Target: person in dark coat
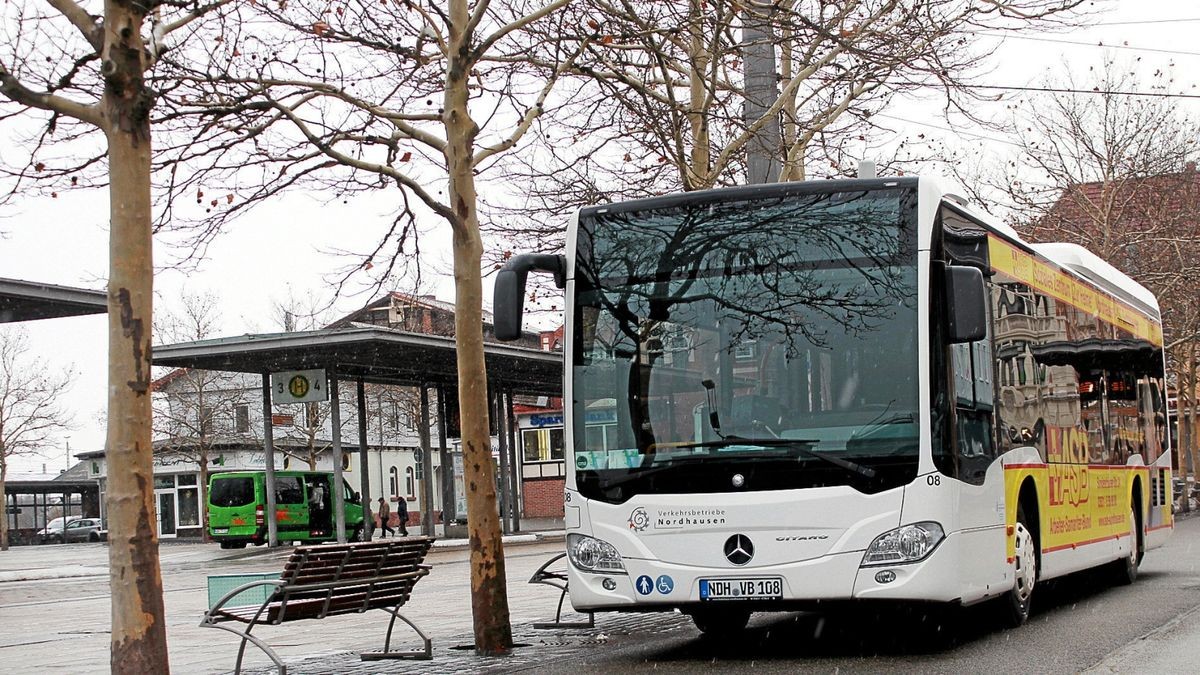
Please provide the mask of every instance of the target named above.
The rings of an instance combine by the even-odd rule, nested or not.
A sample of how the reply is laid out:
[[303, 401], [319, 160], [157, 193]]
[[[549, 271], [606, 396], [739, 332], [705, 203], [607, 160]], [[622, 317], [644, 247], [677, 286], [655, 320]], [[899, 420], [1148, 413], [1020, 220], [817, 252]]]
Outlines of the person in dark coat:
[[397, 503], [396, 512], [398, 519], [398, 526], [401, 536], [408, 536], [407, 524], [408, 516], [407, 499], [394, 497]]

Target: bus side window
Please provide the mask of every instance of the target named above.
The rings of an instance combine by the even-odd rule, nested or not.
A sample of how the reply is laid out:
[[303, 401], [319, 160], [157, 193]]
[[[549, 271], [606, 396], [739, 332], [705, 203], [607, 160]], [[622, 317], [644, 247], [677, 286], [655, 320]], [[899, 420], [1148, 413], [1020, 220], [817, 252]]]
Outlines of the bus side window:
[[960, 479], [971, 484], [981, 484], [988, 466], [995, 456], [995, 447], [993, 439], [993, 425], [992, 362], [989, 344], [990, 336], [974, 343], [953, 345], [951, 349], [953, 362], [955, 389], [956, 451]]

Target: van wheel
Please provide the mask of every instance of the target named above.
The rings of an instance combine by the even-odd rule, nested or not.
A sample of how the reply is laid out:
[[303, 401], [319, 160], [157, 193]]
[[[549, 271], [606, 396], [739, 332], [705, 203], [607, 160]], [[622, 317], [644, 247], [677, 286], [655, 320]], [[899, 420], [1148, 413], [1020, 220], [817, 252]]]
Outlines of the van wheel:
[[360, 542], [365, 541], [364, 532], [363, 526], [359, 525], [355, 529], [350, 536], [349, 541], [356, 542]]
[[1013, 628], [1025, 623], [1029, 617], [1033, 592], [1037, 582], [1038, 572], [1036, 542], [1029, 527], [1023, 504], [1018, 509], [1015, 527], [1014, 578], [1013, 587], [1003, 600], [1005, 622]]
[[1113, 567], [1115, 581], [1121, 585], [1128, 585], [1136, 581], [1142, 554], [1142, 546], [1137, 511], [1131, 506], [1129, 513], [1129, 521], [1131, 545], [1129, 554], [1114, 562]]
[[691, 615], [693, 621], [696, 626], [706, 637], [718, 637], [736, 635], [745, 630], [751, 614], [749, 611], [732, 608], [724, 610], [706, 608], [694, 611]]

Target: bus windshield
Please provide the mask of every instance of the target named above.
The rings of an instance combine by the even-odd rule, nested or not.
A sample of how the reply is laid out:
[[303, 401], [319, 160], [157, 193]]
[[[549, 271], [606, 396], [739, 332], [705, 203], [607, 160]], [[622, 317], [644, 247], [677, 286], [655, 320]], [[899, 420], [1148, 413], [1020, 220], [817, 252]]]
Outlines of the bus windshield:
[[577, 247], [574, 345], [571, 349], [575, 483], [584, 496], [618, 504], [637, 494], [770, 490], [844, 484], [872, 493], [915, 478], [918, 430], [916, 222], [916, 191], [900, 187], [873, 191], [808, 193], [738, 201], [694, 201], [646, 211], [598, 209], [581, 214]]

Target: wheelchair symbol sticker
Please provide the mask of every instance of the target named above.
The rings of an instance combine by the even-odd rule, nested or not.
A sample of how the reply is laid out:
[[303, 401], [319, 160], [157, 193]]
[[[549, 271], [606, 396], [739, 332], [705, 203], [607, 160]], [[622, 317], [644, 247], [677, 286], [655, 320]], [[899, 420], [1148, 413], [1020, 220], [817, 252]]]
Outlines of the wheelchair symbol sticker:
[[658, 592], [665, 595], [671, 593], [674, 586], [673, 580], [670, 576], [662, 575], [657, 578], [656, 585]]

